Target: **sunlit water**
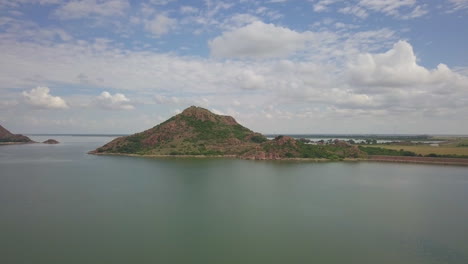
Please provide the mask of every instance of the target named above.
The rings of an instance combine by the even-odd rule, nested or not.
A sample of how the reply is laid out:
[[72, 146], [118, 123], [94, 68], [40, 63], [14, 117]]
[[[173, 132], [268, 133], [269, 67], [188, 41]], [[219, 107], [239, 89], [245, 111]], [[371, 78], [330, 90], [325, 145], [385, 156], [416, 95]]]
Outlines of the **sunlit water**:
[[[381, 163], [322, 163], [251, 161], [228, 159], [156, 159], [110, 156], [93, 156], [85, 153], [112, 139], [108, 137], [55, 137], [63, 143], [56, 145], [22, 145], [0, 146], [0, 263], [197, 263], [464, 263], [468, 263], [468, 169], [464, 167]], [[31, 137], [36, 140], [48, 139], [43, 137]]]

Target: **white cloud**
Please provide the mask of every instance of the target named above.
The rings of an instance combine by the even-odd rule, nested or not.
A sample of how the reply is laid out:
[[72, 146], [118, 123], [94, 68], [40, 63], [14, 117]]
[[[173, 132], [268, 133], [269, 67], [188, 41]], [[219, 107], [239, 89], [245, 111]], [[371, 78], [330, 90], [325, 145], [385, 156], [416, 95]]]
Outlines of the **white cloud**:
[[[307, 122], [325, 122], [323, 127], [337, 127], [337, 121], [346, 118], [357, 121], [351, 127], [359, 127], [367, 122], [376, 122], [395, 115], [420, 120], [420, 116], [448, 116], [463, 119], [468, 101], [467, 79], [462, 70], [457, 73], [442, 64], [437, 69], [428, 69], [420, 66], [409, 42], [397, 42], [393, 48], [395, 33], [390, 30], [343, 32], [339, 34], [331, 32], [300, 32], [260, 22], [259, 29], [279, 33], [276, 37], [282, 37], [301, 40], [298, 48], [284, 51], [282, 46], [263, 57], [267, 60], [219, 60], [215, 58], [187, 57], [148, 51], [135, 51], [119, 48], [118, 44], [104, 40], [94, 41], [71, 41], [59, 44], [25, 42], [7, 39], [0, 42], [0, 50], [9, 51], [1, 55], [0, 89], [7, 91], [12, 88], [20, 89], [38, 82], [69, 87], [67, 101], [75, 107], [66, 113], [76, 111], [78, 105], [84, 105], [90, 101], [89, 96], [83, 95], [81, 99], [74, 98], [83, 92], [76, 88], [84, 84], [90, 88], [109, 91], [93, 99], [94, 105], [107, 109], [132, 109], [134, 105], [144, 103], [145, 107], [137, 108], [138, 113], [157, 113], [168, 118], [171, 114], [168, 109], [182, 109], [190, 105], [199, 105], [225, 113], [238, 112], [240, 121], [252, 128], [271, 132], [280, 121], [293, 132], [305, 132]], [[274, 105], [279, 112], [268, 112], [272, 119], [267, 123], [256, 115], [267, 105]], [[135, 112], [119, 112], [134, 128], [141, 127], [132, 117]], [[240, 34], [247, 39], [237, 39], [240, 44], [254, 45], [245, 40], [255, 38], [248, 34]], [[131, 91], [132, 102], [125, 95], [117, 96], [114, 91]], [[89, 112], [89, 119], [93, 118], [95, 109], [80, 108], [81, 112]], [[251, 24], [230, 32], [244, 32]], [[3, 119], [11, 118], [6, 112], [2, 112]], [[76, 112], [74, 116], [85, 118], [84, 114]], [[237, 53], [230, 51], [229, 55], [239, 57]], [[272, 40], [267, 34], [262, 33], [267, 39]], [[21, 108], [20, 104], [11, 108]], [[334, 120], [328, 124], [324, 120]], [[285, 54], [281, 59], [274, 58]], [[237, 43], [225, 43], [233, 46]], [[389, 51], [380, 54], [385, 49]]]
[[266, 82], [265, 78], [261, 75], [258, 74], [251, 70], [245, 70], [240, 74], [238, 75], [237, 79], [239, 84], [242, 89], [252, 90], [265, 88]]
[[363, 19], [369, 16], [366, 10], [359, 6], [347, 6], [338, 10], [340, 13], [347, 14], [355, 15], [356, 16]]
[[327, 11], [329, 7], [329, 5], [331, 5], [337, 2], [337, 0], [321, 0], [319, 1], [313, 5], [313, 10], [316, 12], [320, 12]]
[[130, 101], [124, 94], [118, 93], [117, 93], [113, 95], [106, 91], [103, 91], [97, 98], [96, 96], [95, 103], [96, 105], [105, 109], [114, 110], [130, 110], [134, 109], [134, 107], [130, 102]]
[[42, 5], [57, 4], [61, 3], [62, 0], [13, 0], [0, 0], [0, 9], [6, 7], [13, 7], [15, 8], [25, 4], [38, 4]]
[[260, 21], [256, 21], [244, 27], [231, 31], [226, 32], [210, 41], [209, 44], [211, 50], [211, 54], [216, 57], [260, 57], [262, 58], [287, 56], [297, 51], [305, 48], [306, 42], [312, 37], [312, 33], [300, 33], [284, 27], [278, 27], [272, 24], [266, 24]]
[[420, 17], [426, 15], [428, 12], [425, 5], [419, 5], [417, 0], [394, 0], [390, 1], [386, 0], [358, 0], [350, 3], [348, 2], [345, 7], [340, 8], [338, 11], [344, 14], [351, 14], [363, 19], [369, 16], [369, 12], [373, 12], [380, 13], [399, 19], [410, 19]]
[[174, 96], [169, 96], [171, 97], [160, 95], [155, 95], [154, 97], [154, 101], [158, 104], [178, 104], [182, 102], [181, 99], [178, 98]]
[[38, 87], [33, 89], [29, 91], [23, 91], [22, 94], [25, 100], [28, 104], [38, 108], [51, 109], [64, 109], [68, 108], [66, 101], [59, 97], [50, 95], [50, 89], [47, 87], [42, 87]]
[[149, 2], [152, 4], [161, 6], [166, 5], [172, 2], [177, 1], [178, 0], [150, 0]]
[[296, 57], [300, 60], [330, 60], [337, 61], [356, 53], [360, 50], [367, 50], [372, 51], [387, 45], [389, 40], [393, 41], [395, 37], [393, 31], [385, 29], [374, 31], [340, 32], [340, 34], [329, 31], [309, 31], [299, 32], [283, 27], [257, 21], [240, 28], [224, 32], [219, 36], [209, 41], [211, 55], [216, 58], [231, 58], [268, 59], [275, 58]]
[[17, 105], [18, 105], [18, 101], [14, 100], [3, 100], [1, 101], [0, 102], [0, 109], [4, 109], [7, 110]]
[[349, 65], [351, 82], [356, 85], [376, 87], [398, 87], [435, 84], [441, 83], [449, 84], [453, 86], [458, 86], [457, 82], [462, 76], [452, 71], [445, 65], [441, 64], [435, 69], [431, 71], [417, 64], [417, 59], [410, 44], [405, 41], [399, 41], [387, 52], [379, 54], [363, 54], [359, 55], [356, 62]]
[[180, 8], [180, 12], [183, 14], [190, 14], [198, 12], [198, 8], [191, 6], [181, 6]]
[[58, 17], [62, 19], [77, 19], [85, 17], [94, 16], [122, 16], [125, 12], [130, 6], [127, 0], [75, 0], [66, 3], [59, 7], [55, 12]]
[[228, 18], [226, 18], [221, 26], [221, 28], [226, 29], [230, 29], [230, 30], [238, 28], [259, 20], [261, 20], [259, 18], [253, 15], [244, 13], [245, 14], [236, 14]]
[[167, 34], [171, 29], [175, 28], [177, 24], [177, 20], [162, 14], [157, 14], [153, 19], [147, 20], [145, 22], [145, 29], [150, 32], [154, 35], [158, 37], [162, 35]]
[[468, 0], [448, 0], [448, 1], [451, 5], [451, 9], [448, 11], [453, 12], [460, 10], [467, 9], [468, 9]]

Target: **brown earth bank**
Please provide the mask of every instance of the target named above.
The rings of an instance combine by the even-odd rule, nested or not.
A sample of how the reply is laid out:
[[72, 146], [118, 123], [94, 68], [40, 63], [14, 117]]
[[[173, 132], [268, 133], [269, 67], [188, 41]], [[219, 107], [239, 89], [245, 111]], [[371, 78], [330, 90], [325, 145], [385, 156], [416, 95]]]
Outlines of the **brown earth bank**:
[[424, 157], [402, 156], [392, 156], [374, 155], [370, 155], [367, 160], [372, 161], [392, 162], [403, 163], [417, 163], [428, 164], [451, 165], [463, 165], [468, 166], [468, 159], [460, 158], [450, 158], [428, 157]]

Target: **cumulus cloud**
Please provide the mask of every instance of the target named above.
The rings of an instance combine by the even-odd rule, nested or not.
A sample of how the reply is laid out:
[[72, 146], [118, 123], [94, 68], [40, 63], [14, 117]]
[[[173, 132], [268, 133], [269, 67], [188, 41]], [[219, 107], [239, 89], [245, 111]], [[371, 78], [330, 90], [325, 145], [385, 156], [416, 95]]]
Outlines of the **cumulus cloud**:
[[209, 42], [210, 51], [212, 56], [216, 58], [266, 59], [277, 58], [297, 57], [300, 60], [332, 60], [336, 61], [357, 53], [364, 48], [371, 51], [385, 46], [394, 39], [394, 32], [385, 28], [374, 31], [343, 32], [340, 34], [329, 31], [306, 31], [300, 32], [292, 30], [288, 28], [265, 23], [260, 21], [256, 21], [248, 25], [236, 29], [223, 32], [220, 36], [216, 37]]
[[55, 11], [55, 15], [62, 19], [77, 19], [85, 17], [94, 16], [119, 16], [123, 15], [130, 6], [127, 0], [73, 0], [62, 5]]
[[307, 41], [313, 37], [311, 32], [301, 33], [291, 30], [288, 28], [276, 26], [272, 24], [266, 24], [260, 21], [256, 21], [246, 26], [230, 31], [226, 32], [210, 41], [209, 44], [211, 50], [211, 54], [216, 57], [264, 57], [262, 58], [273, 57], [286, 56], [304, 48]]
[[100, 107], [105, 109], [114, 110], [130, 110], [134, 109], [134, 107], [130, 102], [130, 101], [124, 94], [118, 93], [117, 93], [113, 95], [106, 91], [103, 91], [95, 100], [95, 104]]
[[374, 109], [369, 113], [400, 114], [411, 115], [418, 113], [427, 116], [443, 116], [459, 114], [466, 110], [466, 106], [468, 95], [468, 77], [452, 70], [444, 64], [440, 64], [434, 69], [428, 69], [418, 64], [412, 47], [407, 41], [398, 41], [389, 51], [382, 53], [364, 53], [357, 56], [348, 66], [347, 78], [344, 79], [349, 89], [341, 89], [337, 94], [344, 92], [350, 93], [349, 99], [355, 97], [352, 101], [343, 101], [342, 108], [367, 109]]
[[166, 34], [177, 25], [177, 20], [162, 14], [158, 14], [152, 19], [146, 20], [144, 24], [146, 30], [154, 35], [158, 37], [162, 35]]
[[[391, 30], [343, 32], [339, 35], [328, 32], [300, 32], [269, 24], [255, 22], [230, 32], [240, 32], [253, 25], [280, 33], [279, 35], [301, 40], [300, 49], [284, 52], [281, 47], [257, 60], [252, 60], [244, 53], [236, 53], [236, 43], [227, 43], [234, 51], [225, 52], [230, 56], [240, 58], [247, 57], [247, 60], [219, 60], [215, 58], [186, 57], [149, 51], [132, 51], [120, 48], [113, 42], [96, 47], [95, 42], [84, 41], [55, 44], [27, 43], [10, 40], [0, 41], [0, 49], [9, 51], [0, 61], [2, 72], [0, 76], [0, 89], [30, 85], [40, 77], [41, 83], [52, 83], [70, 87], [83, 84], [94, 89], [111, 89], [94, 99], [94, 105], [107, 109], [130, 109], [135, 108], [125, 95], [114, 94], [114, 91], [132, 91], [132, 101], [147, 103], [145, 109], [157, 110], [181, 108], [190, 105], [198, 105], [230, 114], [229, 106], [239, 113], [238, 117], [245, 125], [268, 130], [278, 124], [278, 120], [291, 120], [286, 126], [298, 133], [311, 120], [336, 120], [340, 118], [358, 119], [364, 116], [373, 122], [387, 116], [405, 116], [414, 121], [416, 116], [464, 116], [468, 102], [468, 92], [466, 74], [461, 71], [455, 72], [443, 64], [434, 69], [428, 69], [420, 65], [410, 44], [404, 41], [394, 43], [395, 35]], [[264, 106], [272, 104], [282, 112], [271, 112], [271, 124], [267, 125], [258, 116]], [[247, 47], [256, 44], [240, 39], [234, 39]], [[77, 107], [76, 98], [70, 96], [66, 98]], [[84, 95], [80, 102], [89, 102], [89, 98]], [[80, 91], [69, 90], [78, 96]], [[247, 39], [257, 37], [244, 34]], [[168, 118], [170, 112], [160, 114]], [[47, 67], [43, 67], [44, 60], [48, 62]], [[303, 52], [298, 56], [294, 56], [298, 52]], [[330, 122], [329, 127], [337, 123]], [[263, 34], [270, 41], [270, 36]], [[357, 123], [353, 127], [361, 126]]]
[[49, 87], [42, 87], [38, 87], [33, 89], [29, 91], [23, 91], [22, 94], [25, 100], [28, 104], [38, 108], [49, 109], [64, 109], [68, 108], [66, 101], [61, 98], [57, 96], [51, 96]]
[[357, 60], [349, 65], [350, 73], [350, 79], [353, 84], [358, 85], [377, 87], [398, 87], [433, 84], [444, 83], [449, 83], [458, 87], [457, 81], [463, 77], [452, 71], [444, 64], [439, 64], [437, 68], [431, 71], [417, 64], [417, 59], [412, 47], [407, 41], [398, 41], [388, 52], [377, 54], [362, 54], [357, 57]]

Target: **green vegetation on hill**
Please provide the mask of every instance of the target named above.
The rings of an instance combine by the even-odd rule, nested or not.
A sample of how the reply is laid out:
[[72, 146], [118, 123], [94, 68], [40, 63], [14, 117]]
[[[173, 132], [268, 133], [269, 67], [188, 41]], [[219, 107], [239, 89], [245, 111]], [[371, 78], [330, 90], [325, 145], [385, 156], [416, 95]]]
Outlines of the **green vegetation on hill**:
[[240, 125], [232, 117], [217, 115], [205, 109], [198, 107], [191, 107], [186, 109], [181, 113], [154, 127], [145, 131], [128, 136], [118, 138], [90, 153], [103, 154], [110, 153], [148, 155], [203, 155], [207, 156], [218, 155], [227, 155], [236, 156], [248, 159], [273, 159], [296, 158], [315, 158], [335, 160], [350, 157], [361, 157], [365, 155], [356, 147], [341, 141], [326, 145], [317, 146], [298, 141], [292, 138], [279, 136], [273, 140], [269, 140], [264, 136]]
[[226, 116], [216, 115], [205, 109], [197, 107], [189, 107], [181, 113], [150, 129], [130, 136], [118, 138], [93, 152], [98, 153], [115, 153], [149, 155], [235, 155], [239, 153], [244, 152], [259, 143], [268, 140], [262, 135], [254, 132], [238, 124], [232, 117]]
[[409, 151], [406, 151], [402, 149], [398, 150], [384, 148], [376, 147], [359, 146], [359, 149], [369, 155], [377, 155], [396, 156], [417, 156], [417, 154], [413, 152]]
[[198, 141], [202, 140], [205, 141], [222, 142], [230, 138], [235, 138], [239, 140], [243, 140], [253, 132], [239, 124], [232, 125], [223, 123], [219, 121], [204, 120], [200, 120], [195, 117], [191, 116], [185, 116], [181, 115], [180, 119], [188, 124], [188, 126], [193, 128], [194, 136], [192, 139], [194, 141]]

